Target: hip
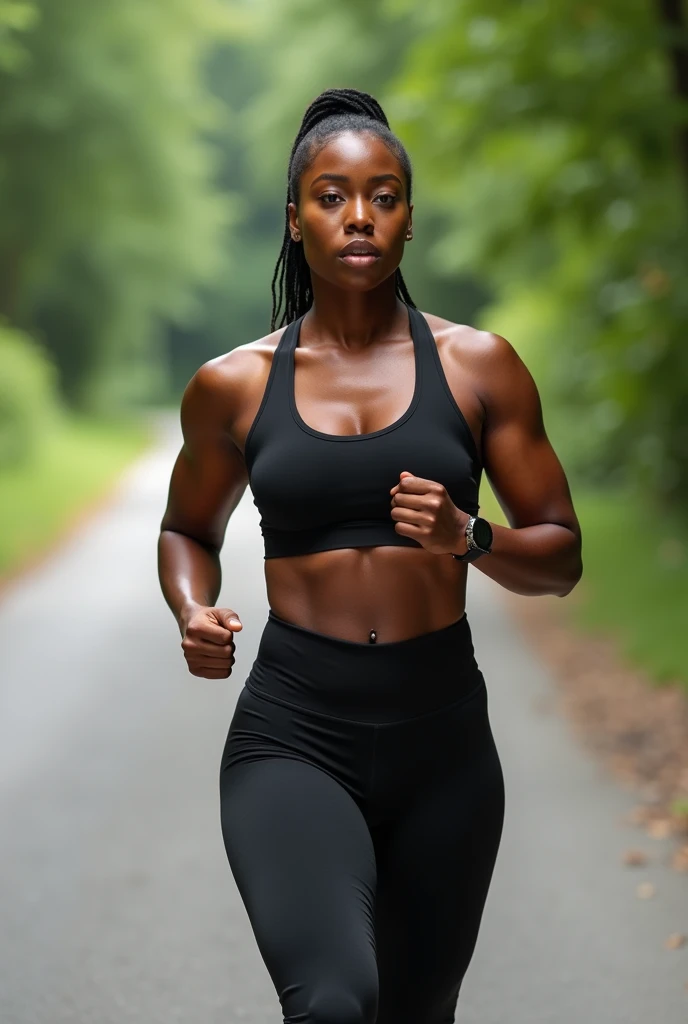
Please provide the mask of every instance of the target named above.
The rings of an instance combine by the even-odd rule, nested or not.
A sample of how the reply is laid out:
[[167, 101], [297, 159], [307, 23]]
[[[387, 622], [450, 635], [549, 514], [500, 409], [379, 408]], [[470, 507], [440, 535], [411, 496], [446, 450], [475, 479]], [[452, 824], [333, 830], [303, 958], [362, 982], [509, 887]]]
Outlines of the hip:
[[410, 806], [440, 799], [447, 809], [470, 806], [474, 800], [498, 808], [503, 800], [503, 774], [489, 720], [487, 690], [482, 676], [474, 688], [452, 702], [433, 711], [385, 721], [363, 721], [320, 712], [257, 692], [247, 683], [240, 692], [229, 729], [221, 761], [220, 787], [223, 797], [242, 784], [245, 772], [261, 771], [274, 761], [297, 760], [330, 776], [349, 793], [371, 823], [392, 819]]
[[315, 631], [282, 619], [271, 608], [259, 642], [258, 652], [244, 685], [255, 695], [332, 717], [365, 723], [382, 724], [412, 719], [447, 708], [486, 685], [476, 660], [470, 626], [466, 613], [447, 626], [406, 639], [389, 642], [364, 642], [348, 640]]

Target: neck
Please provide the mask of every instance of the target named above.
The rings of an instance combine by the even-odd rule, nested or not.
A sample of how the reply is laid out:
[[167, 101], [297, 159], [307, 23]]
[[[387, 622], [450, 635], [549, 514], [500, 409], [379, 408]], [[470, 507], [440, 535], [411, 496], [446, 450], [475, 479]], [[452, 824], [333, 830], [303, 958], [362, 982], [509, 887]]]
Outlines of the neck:
[[397, 297], [395, 290], [395, 274], [391, 276], [374, 289], [360, 292], [343, 290], [312, 274], [313, 304], [304, 317], [302, 335], [306, 334], [313, 342], [334, 342], [348, 349], [364, 348], [382, 339], [388, 339], [391, 335], [408, 333], [408, 315], [405, 303]]

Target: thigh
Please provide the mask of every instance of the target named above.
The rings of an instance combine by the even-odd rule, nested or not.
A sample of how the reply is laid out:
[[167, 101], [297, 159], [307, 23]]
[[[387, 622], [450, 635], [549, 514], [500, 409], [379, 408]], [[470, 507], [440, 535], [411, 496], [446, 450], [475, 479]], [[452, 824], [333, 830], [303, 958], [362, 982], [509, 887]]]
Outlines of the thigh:
[[453, 766], [443, 758], [442, 770], [432, 783], [415, 792], [409, 805], [396, 819], [373, 832], [377, 863], [376, 937], [379, 978], [379, 1009], [377, 1024], [452, 1024], [462, 980], [472, 957], [501, 838], [504, 815], [504, 787], [501, 765], [491, 732], [485, 720], [479, 745], [473, 748], [468, 762], [457, 757]]
[[227, 856], [260, 951], [279, 996], [286, 1022], [329, 1020], [373, 1023], [377, 1006], [377, 968], [375, 955], [374, 910], [376, 867], [372, 838], [361, 810], [346, 789], [324, 771], [301, 760], [274, 757], [237, 764], [223, 772], [221, 786], [221, 822]]

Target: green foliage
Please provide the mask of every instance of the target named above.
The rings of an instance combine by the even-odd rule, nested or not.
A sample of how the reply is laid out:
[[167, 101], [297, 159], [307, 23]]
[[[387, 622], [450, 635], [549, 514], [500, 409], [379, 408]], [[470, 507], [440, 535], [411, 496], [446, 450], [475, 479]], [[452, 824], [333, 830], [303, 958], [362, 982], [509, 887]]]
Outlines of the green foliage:
[[661, 520], [661, 529], [653, 532], [647, 530], [648, 510], [631, 491], [612, 493], [578, 492], [575, 503], [582, 524], [584, 575], [580, 585], [583, 601], [574, 603], [574, 614], [586, 629], [614, 636], [629, 659], [645, 670], [650, 678], [658, 683], [679, 681], [688, 689], [688, 664], [686, 660], [685, 611], [688, 606], [688, 531], [682, 514], [665, 512]]
[[59, 420], [60, 408], [56, 392], [56, 375], [54, 367], [40, 347], [29, 337], [0, 323], [0, 423], [0, 468], [19, 465], [34, 458], [47, 433], [54, 429]]
[[210, 135], [220, 114], [204, 89], [200, 69], [209, 46], [225, 28], [225, 11], [216, 0], [171, 0], [163, 5], [147, 0], [123, 0], [116, 4], [94, 4], [86, 0], [34, 0], [35, 16], [21, 31], [22, 59], [0, 62], [0, 311], [17, 323], [37, 330], [56, 359], [65, 393], [75, 404], [88, 405], [94, 384], [123, 366], [133, 369], [151, 359], [156, 324], [163, 318], [182, 321], [192, 313], [195, 290], [218, 271], [223, 234], [231, 219], [232, 201], [213, 187], [214, 162]]
[[[573, 470], [595, 482], [630, 479], [664, 497], [688, 503], [688, 351], [684, 338], [688, 317], [686, 230], [688, 168], [680, 165], [675, 138], [687, 121], [687, 104], [674, 97], [658, 7], [636, 0], [610, 0], [594, 5], [574, 0], [517, 2], [464, 0], [454, 6], [431, 0], [417, 13], [418, 39], [394, 88], [393, 116], [400, 118], [446, 220], [430, 258], [457, 272], [470, 268], [485, 276], [500, 300], [482, 319], [482, 325], [510, 336], [512, 311], [533, 311], [529, 350], [541, 352], [536, 361], [550, 404], [563, 406], [556, 438]], [[388, 3], [388, 10], [407, 10], [406, 3]]]
[[29, 0], [0, 0], [0, 69], [10, 72], [20, 66], [25, 54], [21, 39], [21, 34], [33, 25], [37, 16], [37, 12], [34, 3]]

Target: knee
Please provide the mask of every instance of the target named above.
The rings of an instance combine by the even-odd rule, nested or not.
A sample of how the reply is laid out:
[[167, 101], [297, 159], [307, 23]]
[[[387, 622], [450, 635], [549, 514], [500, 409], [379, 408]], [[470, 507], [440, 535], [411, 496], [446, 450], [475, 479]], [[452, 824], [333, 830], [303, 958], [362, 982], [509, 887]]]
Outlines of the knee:
[[333, 985], [320, 985], [312, 994], [308, 1004], [307, 1024], [375, 1024], [377, 1014], [378, 996], [377, 986], [345, 988]]

